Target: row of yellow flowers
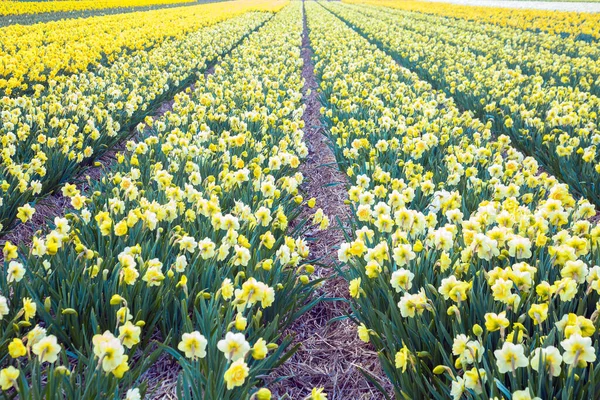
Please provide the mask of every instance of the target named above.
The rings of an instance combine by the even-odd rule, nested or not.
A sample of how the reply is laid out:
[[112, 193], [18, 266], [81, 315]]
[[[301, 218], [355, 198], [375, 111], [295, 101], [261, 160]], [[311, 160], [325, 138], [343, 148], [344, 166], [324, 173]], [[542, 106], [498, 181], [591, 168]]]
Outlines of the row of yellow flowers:
[[461, 5], [414, 0], [342, 0], [346, 3], [380, 5], [405, 10], [456, 18], [479, 21], [495, 24], [504, 27], [508, 27], [537, 32], [541, 31], [559, 34], [566, 34], [576, 38], [586, 38], [600, 39], [600, 32], [597, 27], [600, 22], [600, 15], [591, 13], [561, 12], [552, 11], [519, 9], [496, 7], [482, 7]]
[[[14, 221], [27, 222], [35, 211], [35, 201], [73, 179], [85, 164], [91, 162], [130, 134], [130, 130], [161, 102], [195, 78], [197, 73], [203, 71], [209, 62], [227, 52], [246, 35], [268, 19], [273, 14], [254, 12], [246, 13], [217, 24], [223, 13], [231, 15], [236, 12], [223, 10], [205, 18], [214, 24], [189, 34], [180, 40], [167, 41], [149, 51], [142, 50], [119, 57], [109, 67], [70, 76], [50, 83], [48, 87], [39, 86], [34, 95], [12, 98], [4, 97], [1, 102], [0, 140], [2, 144], [0, 169], [0, 232], [11, 228]], [[79, 198], [74, 198], [71, 205], [79, 210], [84, 204]]]
[[[494, 52], [494, 45], [486, 51], [485, 41], [475, 45], [475, 37], [461, 33], [461, 27], [446, 28], [442, 23], [445, 18], [439, 17], [428, 20], [365, 6], [332, 5], [335, 12], [395, 56], [405, 66], [412, 69], [422, 77], [453, 97], [462, 108], [473, 111], [482, 119], [491, 119], [497, 132], [510, 135], [519, 149], [537, 158], [545, 168], [598, 206], [600, 202], [600, 129], [598, 122], [600, 103], [597, 86], [600, 81], [595, 70], [561, 56], [539, 62], [539, 67], [521, 69], [511, 58], [511, 53]], [[573, 76], [577, 83], [573, 83], [543, 66], [555, 63], [557, 70]], [[584, 74], [577, 79], [576, 65], [583, 68]], [[534, 52], [534, 58], [544, 58], [544, 52]], [[597, 64], [593, 57], [589, 57], [587, 65]], [[446, 40], [444, 36], [453, 35], [453, 39]], [[585, 54], [575, 59], [588, 59]], [[555, 42], [560, 43], [561, 39], [556, 37]], [[557, 54], [553, 50], [547, 54]]]
[[507, 135], [493, 135], [491, 123], [484, 123], [458, 110], [453, 100], [393, 60], [325, 8], [340, 8], [330, 3], [307, 5], [309, 28], [324, 107], [322, 111], [338, 162], [351, 181], [347, 196], [353, 211], [352, 231], [338, 252], [339, 260], [349, 267], [340, 269], [349, 282], [353, 318], [357, 321], [359, 338], [375, 346], [384, 370], [394, 385], [397, 399], [528, 399], [557, 398], [582, 399], [598, 397], [598, 307], [600, 288], [600, 227], [589, 222], [596, 208], [586, 200], [573, 198], [568, 187], [547, 173], [540, 173], [537, 161], [514, 150]]
[[[194, 90], [176, 96], [173, 110], [156, 120], [148, 118], [138, 126], [140, 141], [128, 141], [126, 152], [117, 156], [118, 164], [88, 193], [82, 193], [73, 185], [64, 186], [63, 193], [80, 204], [63, 218], [56, 218], [49, 232], [35, 234], [31, 248], [18, 249], [9, 242], [4, 248], [4, 273], [0, 279], [1, 350], [3, 368], [0, 378], [3, 390], [18, 390], [20, 395], [50, 390], [63, 391], [70, 398], [114, 398], [139, 399], [148, 391], [140, 376], [161, 354], [170, 354], [181, 366], [176, 395], [182, 399], [270, 399], [269, 389], [261, 388], [264, 376], [295, 349], [286, 349], [291, 339], [281, 337], [282, 330], [313, 304], [308, 302], [316, 281], [309, 278], [315, 268], [305, 262], [309, 247], [299, 235], [306, 221], [297, 221], [301, 205], [307, 203], [297, 191], [304, 178], [297, 168], [308, 149], [303, 141], [302, 62], [300, 55], [302, 24], [300, 3], [294, 3], [280, 12], [219, 62], [213, 75], [197, 80]], [[227, 26], [234, 41], [245, 19], [236, 18]], [[328, 220], [318, 209], [310, 222], [326, 228]], [[215, 31], [216, 40], [226, 40]]]
[[[584, 91], [590, 91], [594, 94], [600, 94], [599, 84], [600, 68], [597, 61], [600, 56], [600, 49], [596, 44], [551, 33], [524, 31], [504, 28], [479, 21], [442, 17], [434, 15], [404, 11], [385, 7], [356, 8], [370, 14], [369, 10], [378, 10], [393, 18], [393, 23], [405, 29], [417, 29], [414, 34], [419, 34], [421, 40], [442, 42], [452, 46], [466, 47], [478, 57], [478, 62], [488, 64], [503, 61], [510, 69], [516, 69], [528, 75], [538, 75], [551, 85], [561, 85], [578, 87]], [[436, 27], [435, 35], [421, 29], [424, 25]]]
[[[109, 65], [125, 53], [151, 49], [166, 40], [181, 40], [188, 34], [205, 27], [251, 10], [274, 12], [279, 10], [286, 3], [281, 1], [247, 0], [234, 1], [186, 7], [121, 14], [80, 19], [68, 19], [32, 25], [12, 25], [0, 29], [2, 40], [0, 47], [0, 93], [8, 95], [34, 92], [39, 90], [36, 85], [49, 86], [52, 81], [64, 79], [64, 75], [100, 69], [102, 65]], [[21, 1], [20, 4], [49, 4], [53, 2], [34, 3]]]
[[195, 0], [102, 0], [98, 1], [84, 0], [68, 0], [64, 1], [60, 0], [32, 1], [18, 1], [2, 0], [0, 3], [0, 16], [31, 14], [62, 12], [70, 12], [88, 10], [96, 10], [118, 8], [127, 8], [157, 5], [164, 5], [190, 3], [195, 2]]

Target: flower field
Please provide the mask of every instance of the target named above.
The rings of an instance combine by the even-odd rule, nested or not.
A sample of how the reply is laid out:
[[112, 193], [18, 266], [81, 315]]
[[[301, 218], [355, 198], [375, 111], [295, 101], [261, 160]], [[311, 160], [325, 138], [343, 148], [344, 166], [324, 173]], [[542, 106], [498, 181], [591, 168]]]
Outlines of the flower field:
[[137, 7], [144, 6], [176, 4], [191, 3], [193, 0], [127, 0], [123, 1], [109, 0], [94, 1], [82, 0], [34, 1], [11, 1], [9, 0], [0, 2], [0, 15], [10, 15], [31, 14], [61, 12], [70, 12], [84, 10]]
[[[311, 399], [599, 399], [600, 228], [597, 210], [600, 205], [600, 54], [597, 15], [486, 8], [387, 0], [308, 1], [239, 0], [4, 27], [0, 50], [0, 241], [3, 272], [0, 276], [0, 389], [5, 399]], [[113, 1], [6, 2], [0, 3], [0, 14], [31, 14], [113, 7]], [[339, 172], [337, 179], [305, 174], [309, 162]], [[364, 360], [339, 359], [339, 351], [352, 345]], [[356, 372], [350, 385], [338, 375], [340, 368]], [[301, 343], [309, 325], [324, 346], [313, 340]], [[170, 3], [133, 1], [118, 8]], [[339, 198], [319, 189], [342, 185]], [[345, 325], [357, 343], [345, 337]]]

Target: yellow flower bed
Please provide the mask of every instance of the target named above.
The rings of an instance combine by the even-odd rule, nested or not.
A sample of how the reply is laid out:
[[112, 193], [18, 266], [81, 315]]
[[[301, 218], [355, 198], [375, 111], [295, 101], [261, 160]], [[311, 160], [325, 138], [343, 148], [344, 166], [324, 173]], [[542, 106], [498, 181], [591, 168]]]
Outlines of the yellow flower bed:
[[[279, 13], [217, 64], [214, 75], [197, 80], [194, 91], [178, 94], [173, 109], [157, 120], [148, 119], [138, 127], [141, 140], [127, 142], [127, 151], [117, 155], [118, 164], [87, 193], [80, 193], [73, 185], [66, 185], [63, 194], [82, 203], [64, 218], [56, 218], [48, 231], [36, 235], [28, 254], [19, 252], [10, 243], [4, 248], [5, 266], [11, 271], [0, 278], [0, 311], [3, 343], [13, 343], [0, 377], [3, 390], [15, 386], [21, 391], [52, 387], [80, 398], [122, 397], [137, 398], [147, 390], [138, 380], [161, 352], [171, 354], [181, 366], [177, 396], [183, 399], [248, 399], [256, 392], [262, 376], [285, 359], [290, 338], [281, 338], [281, 331], [314, 303], [308, 303], [316, 281], [309, 278], [315, 268], [305, 262], [309, 247], [299, 235], [304, 221], [295, 221], [304, 200], [297, 189], [304, 179], [297, 166], [308, 151], [303, 141], [302, 62], [300, 55], [302, 24], [300, 3], [294, 3]], [[234, 39], [250, 16], [224, 23], [220, 31], [212, 32], [215, 43], [221, 43], [228, 32]], [[267, 388], [257, 393], [261, 399], [271, 398]], [[30, 375], [47, 378], [45, 387]], [[74, 366], [66, 362], [75, 355], [79, 360]], [[158, 349], [153, 338], [160, 338]]]
[[370, 4], [449, 17], [459, 18], [494, 24], [501, 26], [534, 31], [541, 31], [559, 34], [563, 33], [575, 37], [583, 35], [596, 39], [600, 39], [600, 32], [598, 28], [600, 21], [600, 15], [593, 13], [559, 12], [555, 11], [513, 9], [509, 8], [466, 6], [447, 3], [443, 3], [414, 0], [342, 0], [346, 3], [357, 4]]
[[88, 10], [95, 10], [115, 8], [125, 8], [149, 6], [154, 5], [188, 3], [196, 2], [193, 0], [108, 0], [92, 1], [88, 0], [70, 1], [51, 0], [49, 1], [8, 1], [4, 0], [0, 2], [0, 16], [28, 14], [33, 14], [59, 12], [66, 12]]
[[348, 198], [353, 214], [350, 237], [338, 251], [338, 259], [349, 267], [341, 270], [349, 284], [353, 317], [358, 321], [358, 337], [376, 347], [383, 369], [394, 384], [396, 399], [474, 399], [593, 398], [597, 394], [599, 341], [598, 326], [600, 283], [600, 226], [589, 221], [596, 209], [588, 200], [574, 198], [568, 187], [547, 173], [540, 173], [538, 162], [514, 149], [507, 135], [493, 135], [492, 126], [458, 110], [453, 100], [403, 67], [324, 8], [339, 6], [307, 4], [310, 37], [317, 61], [315, 67], [323, 102], [322, 112], [338, 163], [349, 178]]
[[[554, 36], [550, 42], [547, 34], [527, 38], [512, 29], [497, 28], [506, 39], [502, 40], [489, 33], [476, 36], [470, 28], [474, 23], [455, 23], [442, 17], [424, 17], [418, 14], [389, 12], [389, 10], [364, 6], [338, 5], [330, 6], [337, 14], [358, 28], [402, 63], [455, 99], [460, 107], [472, 111], [483, 120], [493, 120], [495, 130], [510, 136], [521, 150], [537, 158], [544, 168], [568, 184], [575, 191], [600, 207], [600, 128], [597, 121], [600, 110], [599, 72], [597, 65], [597, 45], [572, 45], [573, 41]], [[510, 42], [525, 42], [514, 47], [521, 50], [502, 50], [514, 46]], [[547, 47], [554, 42], [554, 48], [544, 51], [535, 49]]]
[[[2, 124], [0, 128], [0, 140], [3, 144], [0, 165], [0, 231], [9, 229], [15, 220], [27, 222], [35, 211], [35, 201], [41, 196], [70, 181], [86, 163], [90, 163], [129, 134], [132, 127], [144, 118], [151, 109], [188, 82], [211, 61], [230, 50], [238, 41], [270, 17], [270, 13], [250, 12], [217, 24], [223, 13], [217, 13], [215, 17], [207, 16], [205, 21], [214, 23], [178, 40], [170, 40], [148, 51], [142, 50], [119, 57], [107, 68], [102, 67], [93, 72], [81, 73], [51, 82], [47, 88], [40, 84], [33, 95], [13, 98], [5, 97], [0, 101]], [[78, 209], [83, 204], [75, 199], [71, 204]]]
[[[0, 92], [9, 95], [32, 91], [37, 83], [46, 85], [52, 80], [61, 79], [61, 76], [98, 68], [99, 63], [109, 64], [122, 54], [139, 50], [150, 49], [168, 39], [181, 39], [190, 33], [212, 24], [249, 11], [260, 11], [275, 12], [285, 5], [285, 1], [245, 0], [239, 0], [187, 7], [77, 19], [68, 19], [32, 25], [16, 25], [0, 28], [1, 43], [0, 48]], [[19, 4], [51, 4], [52, 2], [31, 3], [26, 1]]]

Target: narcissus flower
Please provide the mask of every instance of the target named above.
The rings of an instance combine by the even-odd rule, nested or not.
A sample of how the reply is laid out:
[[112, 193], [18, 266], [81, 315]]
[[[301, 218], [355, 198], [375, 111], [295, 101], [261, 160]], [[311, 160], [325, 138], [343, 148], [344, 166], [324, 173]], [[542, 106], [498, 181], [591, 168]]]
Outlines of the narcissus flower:
[[54, 363], [57, 359], [58, 355], [61, 350], [61, 346], [58, 344], [56, 336], [50, 335], [40, 340], [32, 346], [33, 353], [37, 355], [40, 361], [41, 362], [45, 362]]
[[21, 357], [27, 354], [27, 350], [22, 340], [18, 338], [14, 338], [8, 346], [8, 350], [10, 355], [12, 358], [16, 358]]
[[544, 348], [536, 348], [533, 352], [531, 356], [530, 364], [533, 369], [539, 372], [540, 370], [540, 366], [550, 374], [555, 377], [559, 376], [561, 372], [561, 366], [563, 359], [559, 350], [553, 346], [549, 346]]
[[237, 360], [233, 362], [227, 370], [224, 375], [224, 379], [227, 385], [227, 389], [230, 390], [235, 387], [240, 386], [244, 384], [245, 380], [248, 376], [250, 371], [247, 365], [242, 358]]
[[12, 366], [8, 366], [10, 367], [5, 368], [0, 371], [0, 386], [3, 390], [7, 390], [13, 387], [17, 387], [17, 380], [20, 375], [20, 371]]
[[324, 388], [313, 388], [310, 395], [305, 399], [308, 400], [327, 400], [327, 395], [328, 394], [324, 393]]
[[260, 360], [265, 358], [268, 352], [268, 349], [266, 341], [263, 338], [259, 338], [255, 343], [253, 347], [252, 348], [252, 357], [257, 360]]
[[25, 321], [28, 321], [36, 315], [37, 308], [37, 304], [30, 298], [26, 297], [27, 298], [23, 298], [23, 305], [24, 317]]
[[109, 331], [105, 331], [102, 335], [97, 334], [92, 338], [94, 354], [101, 360], [103, 370], [106, 372], [111, 372], [119, 367], [124, 360], [124, 349], [119, 339], [115, 337]]
[[565, 351], [563, 354], [563, 361], [569, 365], [573, 364], [579, 367], [586, 367], [588, 362], [594, 362], [596, 359], [596, 355], [594, 347], [592, 345], [592, 339], [589, 337], [583, 337], [579, 334], [574, 334], [560, 343]]
[[178, 349], [184, 352], [186, 357], [191, 359], [202, 358], [206, 357], [206, 349], [208, 342], [206, 338], [201, 334], [197, 331], [189, 333], [184, 333], [181, 340], [178, 345]]
[[16, 282], [20, 282], [24, 276], [26, 271], [24, 266], [20, 263], [15, 261], [11, 261], [8, 266], [7, 275], [7, 282], [9, 283]]
[[529, 389], [525, 389], [523, 390], [518, 390], [512, 393], [512, 399], [515, 400], [541, 400], [541, 398], [537, 397], [532, 397], [531, 393]]
[[225, 338], [221, 340], [217, 343], [217, 348], [224, 353], [225, 357], [229, 360], [234, 361], [241, 359], [243, 359], [250, 349], [250, 344], [245, 340], [244, 334], [240, 333], [227, 332]]
[[135, 345], [140, 342], [141, 328], [131, 323], [131, 321], [127, 321], [125, 324], [119, 327], [119, 338], [123, 343], [123, 345], [130, 349]]
[[138, 388], [134, 388], [128, 390], [125, 397], [125, 400], [141, 400], [141, 394]]
[[517, 368], [527, 367], [528, 363], [527, 357], [525, 357], [523, 345], [519, 344], [514, 344], [509, 342], [505, 342], [501, 349], [494, 351], [497, 366], [500, 373], [515, 372]]
[[408, 363], [410, 355], [410, 353], [407, 347], [403, 346], [395, 355], [395, 364], [396, 368], [401, 369], [402, 373], [406, 372], [406, 370]]
[[360, 287], [361, 283], [361, 278], [355, 278], [350, 282], [349, 287], [349, 293], [351, 297], [355, 298], [359, 298], [361, 289]]

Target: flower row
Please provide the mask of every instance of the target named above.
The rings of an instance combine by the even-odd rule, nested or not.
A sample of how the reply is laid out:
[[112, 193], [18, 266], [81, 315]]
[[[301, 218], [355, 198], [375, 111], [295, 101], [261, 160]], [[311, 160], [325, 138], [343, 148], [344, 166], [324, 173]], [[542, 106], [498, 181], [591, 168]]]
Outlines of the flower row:
[[[490, 64], [501, 60], [510, 69], [516, 69], [526, 75], [538, 75], [551, 85], [571, 86], [598, 95], [600, 70], [597, 61], [600, 57], [600, 49], [596, 44], [545, 32], [532, 32], [502, 27], [477, 20], [466, 20], [405, 11], [384, 7], [357, 8], [367, 15], [378, 16], [377, 12], [384, 12], [393, 19], [394, 24], [413, 31], [420, 41], [441, 42], [467, 49], [474, 53], [480, 63]], [[436, 27], [435, 34], [422, 29], [432, 25]]]
[[[100, 68], [94, 72], [80, 73], [52, 83], [47, 89], [41, 87], [34, 95], [2, 99], [0, 138], [3, 145], [0, 164], [0, 231], [10, 229], [16, 217], [21, 222], [27, 222], [35, 211], [35, 200], [70, 181], [80, 170], [130, 134], [130, 130], [160, 103], [195, 78], [197, 73], [204, 70], [207, 64], [229, 51], [246, 35], [269, 18], [271, 13], [250, 12], [191, 33], [180, 40], [167, 41], [149, 51], [140, 50], [134, 54], [121, 56], [106, 68]], [[83, 205], [82, 198], [72, 198], [72, 206], [80, 210]], [[218, 14], [206, 18], [215, 22], [221, 18]]]
[[546, 11], [482, 6], [460, 5], [446, 3], [434, 4], [418, 0], [403, 1], [391, 0], [343, 0], [348, 3], [362, 3], [382, 6], [423, 13], [468, 20], [475, 20], [498, 25], [502, 27], [510, 27], [526, 31], [539, 32], [538, 31], [567, 35], [577, 39], [587, 40], [600, 38], [600, 34], [597, 28], [600, 18], [597, 14], [587, 13]]
[[[37, 385], [27, 377], [41, 375], [49, 377], [44, 391], [51, 385], [85, 398], [126, 395], [131, 399], [144, 394], [145, 387], [140, 378], [160, 354], [170, 354], [181, 366], [177, 389], [178, 398], [233, 399], [270, 398], [268, 389], [256, 390], [262, 377], [295, 349], [286, 349], [291, 339], [281, 337], [282, 330], [313, 304], [308, 301], [316, 281], [309, 278], [315, 268], [305, 263], [309, 248], [299, 234], [304, 222], [295, 220], [304, 201], [297, 188], [304, 178], [298, 170], [300, 159], [307, 154], [302, 131], [302, 60], [300, 56], [302, 24], [300, 3], [287, 6], [220, 61], [213, 74], [196, 82], [194, 90], [176, 96], [173, 110], [156, 120], [148, 118], [139, 127], [141, 140], [128, 142], [126, 153], [117, 155], [118, 163], [82, 200], [81, 205], [63, 218], [56, 218], [49, 231], [35, 235], [31, 248], [20, 251], [10, 243], [4, 247], [5, 273], [0, 283], [2, 294], [2, 361], [9, 364], [0, 377], [4, 390], [14, 386], [22, 392]], [[73, 199], [84, 196], [68, 184], [63, 193]], [[67, 363], [73, 356], [79, 360], [74, 368]]]
[[[510, 61], [501, 57], [502, 53], [489, 52], [484, 57], [469, 47], [478, 47], [468, 43], [474, 41], [467, 35], [456, 34], [456, 44], [441, 38], [449, 32], [458, 33], [457, 29], [448, 31], [434, 23], [427, 23], [415, 18], [406, 18], [364, 6], [331, 5], [330, 9], [355, 26], [400, 60], [403, 65], [414, 70], [423, 78], [453, 97], [462, 108], [475, 112], [478, 117], [493, 120], [495, 131], [509, 135], [520, 150], [537, 158], [543, 167], [595, 204], [600, 206], [600, 133], [597, 116], [600, 112], [600, 98], [587, 90], [594, 82], [572, 86], [544, 79], [535, 68], [528, 73], [509, 67]], [[560, 68], [571, 69], [570, 63], [563, 63]]]
[[351, 238], [341, 246], [337, 257], [349, 267], [343, 272], [349, 284], [353, 317], [359, 322], [358, 335], [377, 349], [384, 370], [394, 385], [396, 398], [514, 398], [591, 398], [596, 393], [598, 344], [598, 305], [600, 289], [600, 228], [588, 220], [596, 210], [587, 200], [575, 200], [568, 188], [546, 173], [539, 173], [537, 161], [514, 150], [507, 135], [492, 136], [492, 123], [485, 124], [458, 110], [453, 100], [399, 64], [327, 10], [332, 4], [307, 6], [310, 37], [317, 61], [315, 68], [324, 102], [322, 111], [340, 168], [347, 173], [351, 183], [347, 195], [353, 211]]
[[[166, 40], [181, 40], [188, 34], [197, 30], [251, 10], [276, 11], [283, 3], [256, 0], [248, 2], [236, 1], [221, 3], [111, 15], [81, 19], [68, 19], [32, 25], [16, 25], [0, 28], [0, 34], [3, 39], [0, 48], [0, 92], [9, 95], [38, 92], [56, 80], [63, 79], [65, 75], [101, 68], [100, 64], [108, 65], [124, 54], [140, 50], [148, 50]], [[54, 4], [57, 2], [19, 2], [19, 4]]]
[[96, 10], [114, 8], [126, 8], [156, 5], [161, 5], [190, 3], [194, 0], [103, 0], [99, 1], [81, 0], [39, 1], [0, 1], [0, 16], [12, 15], [65, 12], [88, 10]]

